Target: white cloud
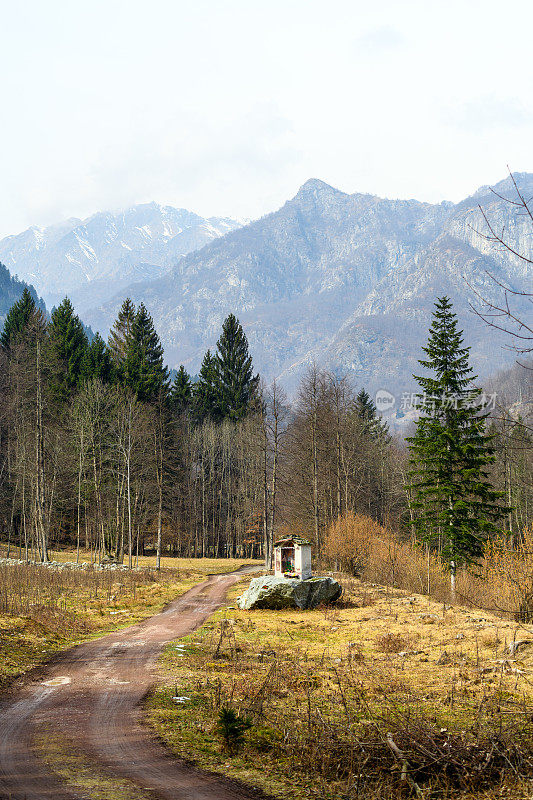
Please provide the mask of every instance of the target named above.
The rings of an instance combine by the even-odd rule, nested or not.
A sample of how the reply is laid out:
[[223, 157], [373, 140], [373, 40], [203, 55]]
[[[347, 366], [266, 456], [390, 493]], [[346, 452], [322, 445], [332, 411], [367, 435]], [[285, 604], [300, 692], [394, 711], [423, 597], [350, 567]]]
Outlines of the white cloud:
[[394, 50], [402, 46], [407, 42], [406, 38], [398, 29], [388, 25], [380, 25], [369, 30], [355, 40], [355, 48], [357, 52], [373, 53], [377, 55], [387, 51]]
[[194, 0], [152, 0], [149, 15], [144, 0], [93, 0], [90, 5], [62, 0], [27, 0], [22, 4], [0, 0], [4, 38], [0, 56], [2, 125], [0, 129], [0, 237], [33, 224], [47, 224], [68, 216], [85, 216], [97, 210], [152, 200], [180, 205], [204, 215], [256, 217], [281, 205], [309, 177], [318, 177], [348, 192], [358, 191], [431, 200], [460, 199], [480, 185], [498, 181], [509, 162], [519, 171], [533, 170], [532, 135], [530, 38], [533, 10], [530, 0], [514, 0], [502, 15], [500, 0], [385, 0], [373, 5], [361, 0]]
[[454, 108], [449, 109], [444, 118], [452, 125], [464, 130], [476, 133], [486, 132], [491, 130], [505, 128], [517, 128], [525, 126], [530, 126], [533, 122], [533, 113], [518, 98], [508, 97], [498, 97], [487, 95], [460, 103]]

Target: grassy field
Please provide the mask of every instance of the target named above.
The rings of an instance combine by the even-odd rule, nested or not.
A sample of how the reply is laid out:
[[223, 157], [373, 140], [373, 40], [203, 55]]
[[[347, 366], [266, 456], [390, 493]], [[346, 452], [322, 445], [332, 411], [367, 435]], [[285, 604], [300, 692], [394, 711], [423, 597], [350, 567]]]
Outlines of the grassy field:
[[[161, 661], [162, 685], [146, 702], [146, 718], [173, 752], [211, 770], [240, 778], [280, 798], [396, 798], [400, 796], [482, 798], [522, 798], [533, 793], [533, 629], [471, 608], [445, 606], [425, 597], [352, 581], [343, 603], [333, 610], [243, 612], [235, 608], [235, 599], [247, 582], [233, 589], [226, 608], [220, 610], [198, 632], [168, 647]], [[222, 744], [217, 722], [221, 709], [229, 707], [252, 723], [239, 750], [231, 753]], [[517, 647], [517, 641], [532, 640]]]
[[[243, 564], [245, 560], [181, 559], [165, 559], [163, 568], [159, 573], [153, 569], [156, 559], [147, 558], [140, 560], [139, 571], [55, 570], [29, 565], [0, 565], [0, 691], [26, 671], [44, 662], [52, 654], [70, 645], [135, 623], [161, 610], [167, 603], [187, 590], [210, 574], [234, 570]], [[75, 553], [54, 553], [55, 560], [64, 562], [75, 560]], [[82, 554], [83, 560], [90, 560], [89, 554]]]

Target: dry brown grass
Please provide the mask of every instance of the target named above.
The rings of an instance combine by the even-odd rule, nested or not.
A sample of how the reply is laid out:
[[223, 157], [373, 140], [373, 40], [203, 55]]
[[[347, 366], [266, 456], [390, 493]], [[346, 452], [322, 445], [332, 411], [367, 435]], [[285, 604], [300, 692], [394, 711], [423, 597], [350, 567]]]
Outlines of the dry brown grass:
[[[469, 607], [448, 607], [421, 595], [347, 579], [342, 607], [310, 611], [240, 611], [230, 606], [185, 642], [185, 654], [170, 647], [163, 662], [168, 684], [149, 699], [148, 716], [164, 740], [181, 756], [196, 759], [202, 766], [240, 777], [279, 797], [334, 799], [343, 798], [388, 799], [413, 794], [412, 780], [426, 798], [522, 798], [530, 795], [533, 772], [533, 645], [512, 656], [508, 648], [515, 638], [533, 638], [533, 629]], [[255, 718], [240, 754], [231, 758], [222, 752], [215, 728], [218, 709], [228, 705]], [[191, 698], [182, 705], [172, 700], [175, 695]], [[388, 733], [402, 757], [393, 751], [387, 737]]]
[[36, 606], [52, 608], [62, 611], [87, 611], [87, 606], [93, 601], [103, 600], [108, 603], [114, 602], [118, 597], [135, 596], [137, 589], [141, 586], [161, 580], [161, 574], [151, 570], [134, 571], [86, 569], [54, 569], [31, 564], [0, 564], [0, 614], [19, 615], [27, 614]]

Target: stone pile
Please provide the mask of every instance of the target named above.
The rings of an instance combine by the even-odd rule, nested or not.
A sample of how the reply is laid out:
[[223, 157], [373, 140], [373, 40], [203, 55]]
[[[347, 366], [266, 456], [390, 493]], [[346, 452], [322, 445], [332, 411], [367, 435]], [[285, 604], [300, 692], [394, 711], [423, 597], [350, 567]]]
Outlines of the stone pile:
[[101, 571], [130, 571], [127, 565], [122, 564], [111, 561], [104, 561], [99, 564], [98, 563], [82, 562], [78, 563], [74, 562], [64, 562], [50, 561], [46, 562], [26, 561], [22, 559], [6, 558], [0, 558], [0, 565], [19, 565], [23, 566], [28, 565], [51, 569], [60, 571], [65, 570], [74, 569], [87, 571], [91, 569]]

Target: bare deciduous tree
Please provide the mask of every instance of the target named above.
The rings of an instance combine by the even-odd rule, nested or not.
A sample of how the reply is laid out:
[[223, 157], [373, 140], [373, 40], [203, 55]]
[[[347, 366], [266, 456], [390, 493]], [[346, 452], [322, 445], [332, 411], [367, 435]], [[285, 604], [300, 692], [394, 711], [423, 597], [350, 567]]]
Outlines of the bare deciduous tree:
[[[471, 304], [472, 311], [490, 326], [508, 335], [513, 340], [512, 348], [521, 356], [533, 353], [533, 326], [524, 309], [516, 306], [533, 305], [533, 294], [530, 290], [516, 288], [504, 283], [489, 271], [485, 272], [494, 287], [498, 289], [500, 300], [493, 300], [467, 282], [470, 288], [477, 298], [479, 305]], [[518, 245], [504, 228], [498, 230], [485, 209], [480, 204], [479, 209], [485, 224], [485, 231], [475, 230], [479, 235], [512, 258], [529, 265], [533, 265], [533, 259], [525, 253], [521, 252]], [[515, 197], [506, 197], [492, 189], [494, 195], [508, 204], [518, 215], [526, 218], [531, 227], [531, 233], [533, 237], [533, 217], [532, 198], [527, 198], [518, 185], [514, 174], [509, 169], [509, 174]]]

